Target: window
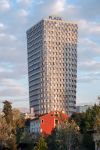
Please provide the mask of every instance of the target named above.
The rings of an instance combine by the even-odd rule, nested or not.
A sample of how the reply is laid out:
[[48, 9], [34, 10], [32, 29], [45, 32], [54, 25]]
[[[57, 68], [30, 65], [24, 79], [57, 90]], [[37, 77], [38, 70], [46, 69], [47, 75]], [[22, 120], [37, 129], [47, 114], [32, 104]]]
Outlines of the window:
[[58, 120], [55, 120], [55, 124], [58, 125]]
[[42, 123], [44, 123], [44, 120], [42, 120]]
[[58, 112], [55, 112], [55, 116], [58, 117]]

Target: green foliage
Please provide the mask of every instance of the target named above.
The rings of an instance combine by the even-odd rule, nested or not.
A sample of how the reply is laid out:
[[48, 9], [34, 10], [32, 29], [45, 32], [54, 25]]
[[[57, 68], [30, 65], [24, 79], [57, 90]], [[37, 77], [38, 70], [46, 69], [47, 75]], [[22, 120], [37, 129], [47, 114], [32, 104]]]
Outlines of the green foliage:
[[33, 142], [33, 139], [30, 133], [26, 131], [24, 131], [22, 135], [21, 140], [20, 142], [23, 143], [29, 143]]
[[73, 150], [77, 150], [81, 147], [79, 147], [80, 143], [80, 137], [79, 128], [75, 122], [73, 121], [68, 122], [70, 121], [66, 122], [62, 125], [59, 127], [54, 129], [52, 133], [47, 139], [48, 146], [49, 150], [66, 150], [70, 149]]
[[100, 112], [97, 116], [96, 114], [96, 119], [94, 127], [96, 131], [97, 129], [97, 131], [100, 135]]
[[11, 124], [13, 119], [12, 108], [11, 103], [8, 101], [4, 101], [3, 104], [4, 102], [3, 113], [4, 111], [4, 116], [6, 120], [7, 124]]
[[32, 150], [34, 146], [35, 142], [33, 141], [35, 141], [31, 134], [27, 131], [24, 131], [21, 136], [20, 141], [20, 145], [24, 145], [25, 146], [24, 150]]
[[83, 139], [82, 143], [83, 147], [87, 150], [95, 150], [95, 145], [93, 140], [93, 136], [92, 135], [88, 133], [84, 133], [83, 135]]
[[[82, 146], [85, 147], [86, 150], [90, 150], [88, 149], [94, 150], [94, 145], [93, 138], [90, 133], [87, 132], [90, 131], [94, 129], [96, 129], [96, 131], [100, 133], [100, 105], [96, 105], [91, 108], [90, 108], [84, 113], [73, 114], [70, 119], [66, 122], [65, 121], [60, 125], [54, 129], [53, 128], [52, 134], [47, 137], [45, 142], [44, 137], [40, 137], [37, 143], [35, 143], [35, 140], [29, 132], [25, 132], [24, 128], [25, 120], [20, 116], [20, 112], [16, 109], [12, 109], [11, 103], [7, 101], [4, 102], [3, 114], [1, 115], [0, 116], [0, 146], [8, 148], [10, 150], [15, 150], [17, 149], [17, 145], [22, 144], [25, 146], [24, 150], [30, 150], [34, 148], [34, 150], [79, 150], [80, 148], [80, 139], [82, 139]], [[81, 131], [81, 135], [80, 137], [80, 133]]]
[[[7, 148], [8, 147], [9, 150], [11, 149], [16, 150], [17, 146], [16, 148], [16, 138], [15, 133], [16, 135], [16, 129], [14, 125], [13, 116], [12, 107], [10, 102], [9, 101], [5, 101], [3, 102], [4, 104], [3, 111], [4, 115], [1, 117], [3, 117], [3, 121], [5, 121], [5, 127], [7, 127], [6, 132], [4, 129], [2, 129], [4, 133], [4, 130], [5, 132], [4, 136], [5, 135], [6, 135], [5, 138], [5, 139], [4, 142], [5, 140], [4, 146], [5, 144]], [[2, 121], [1, 128], [3, 127], [3, 123]]]
[[94, 129], [96, 120], [96, 116], [100, 114], [100, 105], [94, 105], [93, 107], [88, 109], [85, 114], [85, 120], [86, 128], [87, 130], [92, 129]]
[[60, 145], [61, 144], [58, 138], [58, 129], [56, 128], [55, 127], [52, 131], [51, 135], [48, 136], [46, 140], [47, 140], [48, 148], [50, 150], [58, 150], [58, 148]]
[[71, 118], [71, 119], [75, 119], [73, 120], [78, 124], [80, 128], [80, 132], [81, 132], [83, 139], [82, 137], [83, 141], [82, 139], [82, 145], [86, 147], [85, 148], [88, 150], [89, 149], [93, 150], [95, 149], [94, 147], [94, 143], [92, 135], [89, 133], [87, 132], [95, 130], [98, 132], [100, 132], [100, 105], [94, 105], [94, 106], [90, 108], [84, 113], [80, 113], [76, 114], [78, 113], [72, 115]]
[[64, 148], [62, 149], [66, 150], [66, 148], [69, 149], [73, 150], [80, 149], [79, 144], [80, 146], [80, 137], [79, 128], [75, 122], [74, 121], [68, 122], [70, 121], [66, 122], [65, 127], [64, 128], [60, 128], [59, 131], [59, 139], [62, 141]]
[[83, 133], [86, 128], [85, 121], [85, 113], [73, 113], [69, 120], [74, 120], [76, 123], [80, 128], [80, 132]]
[[17, 130], [18, 132], [18, 128], [19, 130], [22, 129], [24, 126], [24, 122], [22, 118], [20, 116], [20, 112], [18, 110], [14, 109], [12, 109], [11, 103], [8, 101], [2, 102], [4, 103], [3, 112], [1, 116], [0, 114], [0, 144], [1, 148], [2, 146], [6, 147], [10, 150], [16, 150], [17, 148], [17, 134], [20, 133], [15, 131]]
[[86, 112], [87, 113], [76, 113], [71, 116], [71, 120], [72, 119], [79, 125], [80, 129], [80, 130], [82, 134], [87, 132], [87, 131], [95, 128], [95, 124], [97, 116], [99, 116], [100, 119], [100, 105], [94, 105], [93, 107], [88, 109]]
[[40, 136], [39, 140], [34, 148], [34, 150], [48, 150], [47, 144], [42, 136], [41, 138]]

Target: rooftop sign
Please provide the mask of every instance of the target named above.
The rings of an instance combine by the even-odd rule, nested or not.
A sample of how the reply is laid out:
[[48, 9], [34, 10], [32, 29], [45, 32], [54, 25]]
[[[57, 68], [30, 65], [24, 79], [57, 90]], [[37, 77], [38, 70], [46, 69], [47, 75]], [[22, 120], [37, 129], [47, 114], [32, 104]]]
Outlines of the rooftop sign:
[[62, 18], [57, 16], [49, 16], [49, 19], [54, 20], [62, 20]]

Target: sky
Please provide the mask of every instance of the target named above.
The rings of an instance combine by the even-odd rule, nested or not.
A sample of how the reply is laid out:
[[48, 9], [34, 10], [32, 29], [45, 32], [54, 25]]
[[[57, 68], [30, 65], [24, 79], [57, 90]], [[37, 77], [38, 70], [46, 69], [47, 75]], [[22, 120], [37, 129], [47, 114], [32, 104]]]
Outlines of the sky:
[[77, 88], [77, 105], [82, 104], [91, 104], [96, 102], [97, 98], [100, 94], [100, 0], [0, 0], [0, 107], [2, 107], [2, 102], [5, 100], [10, 100], [14, 107], [19, 107], [28, 108], [29, 106], [28, 86], [27, 59], [27, 49], [26, 30], [28, 29], [40, 20], [44, 18], [48, 18], [48, 16], [53, 15], [61, 16], [64, 20], [69, 21], [76, 22], [78, 25], [78, 45], [77, 49], [78, 57], [78, 65]]

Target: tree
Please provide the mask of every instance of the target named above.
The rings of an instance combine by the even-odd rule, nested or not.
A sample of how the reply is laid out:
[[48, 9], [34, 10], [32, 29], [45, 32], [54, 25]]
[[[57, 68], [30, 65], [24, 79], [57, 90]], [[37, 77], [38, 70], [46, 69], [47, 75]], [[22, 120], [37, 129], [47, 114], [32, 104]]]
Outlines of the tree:
[[69, 119], [69, 121], [74, 120], [77, 125], [79, 126], [81, 134], [82, 132], [83, 134], [86, 129], [85, 118], [85, 113], [84, 112], [82, 113], [73, 113]]
[[41, 138], [40, 136], [39, 140], [34, 148], [34, 150], [48, 150], [47, 144], [42, 136]]
[[92, 134], [85, 132], [82, 136], [82, 143], [81, 143], [83, 148], [86, 150], [95, 150], [95, 147]]
[[14, 109], [12, 110], [13, 116], [13, 128], [15, 132], [16, 136], [16, 141], [18, 146], [19, 144], [24, 131], [25, 120], [22, 116], [21, 118], [20, 111], [18, 109]]
[[15, 135], [12, 135], [12, 137], [8, 138], [7, 142], [6, 140], [7, 146], [7, 148], [10, 150], [17, 150], [16, 139]]
[[48, 149], [51, 150], [58, 150], [58, 148], [60, 145], [61, 144], [58, 137], [58, 128], [56, 127], [52, 130], [51, 135], [49, 135], [46, 139], [48, 145]]
[[11, 124], [13, 119], [12, 108], [11, 103], [10, 102], [6, 100], [6, 101], [3, 102], [4, 104], [3, 110], [4, 116], [6, 120], [7, 124]]
[[75, 122], [79, 125], [81, 134], [82, 134], [82, 140], [83, 138], [82, 143], [82, 145], [86, 147], [84, 148], [88, 150], [89, 149], [94, 150], [94, 148], [95, 150], [94, 145], [95, 147], [92, 134], [91, 135], [89, 131], [91, 131], [95, 129], [96, 129], [98, 133], [100, 130], [100, 105], [94, 105], [93, 107], [86, 109], [88, 110], [84, 113], [77, 113], [72, 115], [71, 118], [72, 120], [73, 118]]
[[3, 112], [1, 116], [0, 117], [0, 132], [1, 130], [0, 135], [0, 145], [2, 145], [6, 147], [10, 150], [12, 149], [15, 150], [17, 149], [17, 136], [20, 132], [17, 131], [21, 131], [21, 130], [24, 126], [24, 118], [23, 120], [20, 116], [20, 112], [18, 110], [14, 109], [12, 109], [11, 103], [8, 101], [4, 101], [6, 102], [2, 102], [4, 103]]
[[72, 120], [74, 120], [80, 128], [81, 133], [83, 134], [87, 132], [87, 130], [91, 130], [94, 129], [95, 125], [95, 123], [98, 115], [98, 118], [100, 118], [99, 115], [100, 117], [100, 105], [94, 105], [93, 107], [86, 109], [88, 110], [84, 113], [76, 113], [72, 114], [71, 119]]
[[3, 111], [4, 115], [3, 117], [5, 120], [5, 124], [7, 124], [7, 128], [6, 133], [8, 136], [5, 140], [6, 146], [9, 150], [10, 149], [16, 150], [17, 147], [16, 142], [16, 127], [14, 126], [13, 115], [12, 107], [10, 102], [6, 100], [7, 101], [2, 102], [4, 103]]
[[61, 142], [61, 148], [58, 150], [62, 149], [63, 150], [67, 150], [65, 149], [70, 150], [79, 150], [80, 148], [80, 137], [79, 126], [77, 126], [77, 125], [74, 121], [68, 122], [70, 121], [67, 121], [64, 128], [60, 128], [59, 131], [59, 139]]
[[55, 128], [52, 132], [52, 133], [48, 138], [47, 136], [48, 149], [51, 150], [70, 150], [68, 149], [73, 150], [79, 150], [80, 148], [80, 135], [79, 126], [76, 126], [78, 125], [74, 122], [76, 121], [67, 121], [65, 122], [59, 126]]
[[95, 123], [94, 128], [98, 134], [99, 132], [100, 134], [100, 112], [97, 116], [96, 114], [96, 119]]
[[86, 129], [88, 130], [93, 129], [95, 125], [96, 119], [97, 116], [100, 115], [100, 105], [94, 105], [93, 107], [88, 109], [85, 114], [85, 119]]
[[33, 149], [35, 141], [34, 143], [34, 139], [32, 135], [26, 130], [22, 133], [22, 135], [20, 139], [20, 147], [24, 147], [25, 150], [29, 150]]
[[0, 146], [3, 147], [6, 145], [6, 141], [9, 137], [8, 132], [8, 126], [5, 119], [1, 113], [0, 118]]

